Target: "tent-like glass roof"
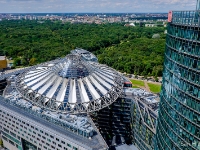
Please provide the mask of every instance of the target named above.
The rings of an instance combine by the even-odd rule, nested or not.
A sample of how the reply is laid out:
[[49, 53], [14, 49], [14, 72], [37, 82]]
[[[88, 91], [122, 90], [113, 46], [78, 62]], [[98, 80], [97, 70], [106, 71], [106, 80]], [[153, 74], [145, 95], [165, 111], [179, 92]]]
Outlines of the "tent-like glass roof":
[[16, 86], [18, 90], [24, 98], [36, 104], [45, 108], [66, 113], [85, 113], [94, 111], [99, 110], [109, 105], [117, 99], [121, 95], [123, 86], [123, 78], [118, 72], [111, 68], [105, 65], [83, 59], [80, 54], [69, 54], [65, 58], [50, 62], [49, 62], [36, 66], [28, 71], [18, 76], [16, 82]]

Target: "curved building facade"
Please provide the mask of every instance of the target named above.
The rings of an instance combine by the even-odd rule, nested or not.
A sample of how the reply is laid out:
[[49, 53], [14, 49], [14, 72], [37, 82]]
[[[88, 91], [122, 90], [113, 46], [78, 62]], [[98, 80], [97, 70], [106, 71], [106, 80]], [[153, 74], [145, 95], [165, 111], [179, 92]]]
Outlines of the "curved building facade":
[[200, 33], [200, 20], [199, 11], [171, 11], [170, 15], [167, 32], [168, 31], [166, 42], [165, 59], [164, 63], [163, 80], [161, 95], [160, 107], [158, 120], [157, 124], [156, 141], [157, 149], [162, 150], [195, 150], [200, 149]]

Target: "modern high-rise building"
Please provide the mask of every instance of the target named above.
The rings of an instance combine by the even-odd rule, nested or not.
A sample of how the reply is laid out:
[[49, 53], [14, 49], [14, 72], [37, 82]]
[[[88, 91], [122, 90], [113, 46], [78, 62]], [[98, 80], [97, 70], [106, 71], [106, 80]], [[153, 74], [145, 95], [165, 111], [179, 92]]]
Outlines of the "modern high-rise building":
[[[170, 11], [169, 15], [168, 24], [164, 66], [162, 87], [161, 94], [160, 106], [159, 111], [159, 116], [157, 121], [156, 144], [157, 145], [156, 149], [161, 150], [200, 150], [200, 9], [195, 11]], [[199, 0], [197, 4], [197, 10], [199, 7]]]

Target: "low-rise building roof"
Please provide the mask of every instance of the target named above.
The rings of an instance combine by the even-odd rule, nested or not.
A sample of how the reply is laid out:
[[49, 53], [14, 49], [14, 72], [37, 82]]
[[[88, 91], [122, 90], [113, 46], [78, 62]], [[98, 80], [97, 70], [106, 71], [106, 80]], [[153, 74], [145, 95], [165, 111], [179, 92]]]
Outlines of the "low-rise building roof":
[[0, 60], [6, 60], [6, 56], [0, 56]]

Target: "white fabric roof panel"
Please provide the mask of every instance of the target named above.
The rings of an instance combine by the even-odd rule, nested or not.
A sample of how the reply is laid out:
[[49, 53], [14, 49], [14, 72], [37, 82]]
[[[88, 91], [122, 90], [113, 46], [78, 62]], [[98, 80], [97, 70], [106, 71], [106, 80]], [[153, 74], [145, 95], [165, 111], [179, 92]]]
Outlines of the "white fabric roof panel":
[[69, 97], [68, 101], [71, 103], [76, 103], [77, 102], [76, 91], [76, 84], [75, 80], [72, 79], [70, 82], [70, 88]]
[[[50, 78], [46, 78], [45, 81], [46, 82], [47, 82], [41, 89], [39, 89], [38, 93], [41, 94], [42, 94], [52, 85], [54, 80], [55, 80], [55, 78], [57, 77], [53, 76], [52, 80], [50, 76]], [[49, 80], [50, 81], [48, 81], [48, 80]]]
[[[52, 76], [48, 76], [46, 75], [46, 76], [43, 76], [39, 78], [37, 80], [34, 80], [35, 82], [34, 83], [37, 83], [37, 84], [34, 85], [33, 87], [31, 87], [32, 90], [35, 90], [38, 89], [38, 87], [42, 86], [48, 79], [51, 78]], [[39, 80], [40, 82], [38, 82]], [[43, 80], [42, 80], [43, 79]], [[41, 81], [40, 80], [41, 80]], [[37, 82], [38, 82], [38, 83]], [[28, 85], [28, 84], [27, 85]], [[45, 85], [44, 86], [45, 86]]]
[[114, 77], [108, 74], [103, 71], [99, 72], [101, 71], [96, 71], [97, 74], [101, 74], [112, 79], [113, 81], [114, 79]]
[[68, 81], [66, 78], [63, 82], [63, 83], [56, 98], [57, 101], [62, 102], [64, 101], [65, 94], [67, 86]]
[[34, 75], [29, 77], [25, 76], [25, 80], [23, 81], [27, 82], [32, 81], [30, 80], [36, 79], [41, 76], [45, 75], [47, 72], [42, 72], [44, 73], [40, 73], [36, 75]]
[[82, 80], [80, 79], [79, 78], [78, 83], [79, 91], [81, 91], [80, 94], [81, 97], [83, 102], [89, 102], [90, 101], [84, 86]]
[[102, 84], [101, 86], [92, 76], [89, 76], [89, 77], [93, 83], [93, 84], [97, 86], [101, 92], [101, 93], [105, 95], [108, 91], [103, 87], [102, 88]]
[[99, 77], [95, 74], [92, 75], [96, 77], [95, 78], [105, 86], [110, 89], [112, 88], [112, 86]]
[[52, 98], [55, 93], [57, 89], [60, 84], [60, 83], [62, 80], [62, 78], [61, 77], [57, 77], [57, 81], [55, 78], [55, 81], [53, 82], [55, 82], [53, 86], [46, 95], [47, 97]]
[[85, 81], [89, 89], [90, 93], [91, 93], [93, 98], [95, 99], [99, 99], [100, 97], [100, 96], [94, 88], [86, 76]]
[[112, 80], [107, 77], [100, 74], [97, 75], [103, 78], [103, 79], [107, 81], [113, 85], [115, 84], [113, 80]]

